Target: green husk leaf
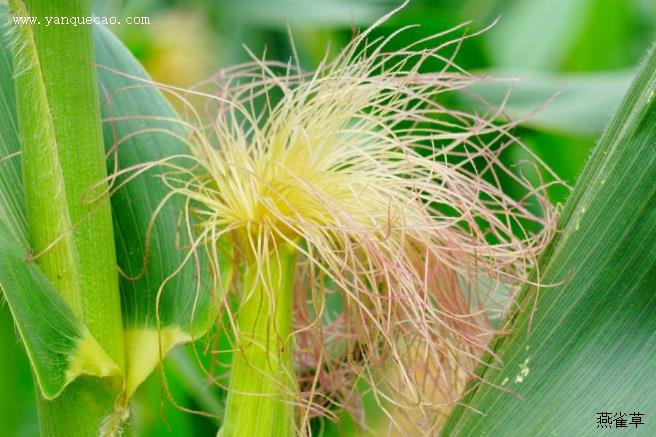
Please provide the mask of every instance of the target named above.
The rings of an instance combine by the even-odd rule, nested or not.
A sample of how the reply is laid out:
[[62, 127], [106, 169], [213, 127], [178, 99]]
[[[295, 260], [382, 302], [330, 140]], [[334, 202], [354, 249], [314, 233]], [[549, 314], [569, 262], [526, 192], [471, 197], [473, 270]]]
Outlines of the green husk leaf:
[[[3, 34], [0, 46], [0, 139], [0, 288], [12, 314], [19, 334], [24, 343], [39, 386], [45, 398], [50, 399], [57, 397], [67, 385], [80, 375], [107, 376], [120, 374], [119, 368], [96, 341], [53, 285], [35, 263], [28, 261], [29, 250], [25, 212], [25, 202], [19, 153], [20, 149], [16, 118], [16, 103], [12, 75], [12, 62], [7, 38]], [[0, 16], [7, 18], [6, 9], [1, 9]]]
[[[179, 221], [184, 207], [183, 200], [175, 197], [168, 200], [157, 213], [149, 235], [148, 227], [161, 202], [169, 193], [159, 177], [164, 169], [155, 167], [132, 180], [113, 194], [112, 199], [118, 263], [124, 275], [121, 279], [121, 287], [128, 359], [128, 395], [149, 375], [164, 354], [176, 345], [203, 335], [214, 321], [215, 315], [209, 281], [207, 263], [200, 252], [184, 263], [189, 251]], [[189, 151], [184, 141], [190, 134], [168, 102], [153, 84], [138, 79], [149, 80], [147, 74], [120, 41], [104, 28], [95, 27], [95, 36], [100, 88], [104, 93], [103, 103], [104, 133], [107, 150], [119, 142], [118, 151], [108, 160], [108, 172], [114, 172], [114, 159], [118, 159], [118, 168], [128, 168], [143, 163], [157, 161]], [[125, 180], [129, 173], [116, 178], [115, 187]]]
[[496, 367], [482, 367], [479, 371], [481, 378], [492, 384], [478, 383], [451, 415], [443, 435], [597, 435], [597, 413], [624, 413], [629, 423], [631, 413], [646, 413], [645, 425], [631, 426], [631, 435], [653, 435], [653, 425], [649, 425], [649, 415], [656, 407], [656, 392], [653, 376], [656, 372], [656, 295], [654, 287], [656, 266], [656, 50], [651, 50], [637, 77], [590, 159], [575, 189], [567, 203], [560, 222], [561, 233], [542, 260], [541, 283], [554, 286], [538, 289], [529, 286], [519, 299], [520, 310], [509, 318], [513, 334], [499, 339], [492, 347], [504, 364]]
[[[107, 196], [96, 194], [102, 191], [106, 173], [96, 78], [91, 30], [88, 26], [9, 25], [14, 66], [14, 80], [16, 88], [16, 107], [19, 123], [24, 185], [29, 241], [38, 265], [119, 367], [123, 368], [125, 359], [122, 330], [121, 309], [110, 208]], [[10, 9], [15, 16], [34, 16], [43, 21], [43, 16], [84, 15], [90, 14], [88, 2], [79, 0], [61, 3], [44, 0], [11, 0]]]
[[75, 315], [58, 292], [38, 267], [32, 262], [26, 261], [27, 251], [18, 244], [13, 236], [14, 231], [0, 220], [0, 285], [11, 312], [33, 368], [37, 382], [45, 398], [52, 399], [58, 396], [69, 383], [82, 374], [101, 377], [121, 375], [121, 371]]
[[[217, 435], [221, 437], [232, 437], [246, 435], [268, 435], [272, 437], [287, 437], [294, 434], [294, 413], [292, 399], [289, 394], [294, 392], [296, 382], [293, 376], [290, 334], [292, 330], [292, 292], [297, 251], [290, 245], [280, 245], [275, 261], [269, 260], [267, 273], [262, 275], [257, 265], [251, 265], [245, 271], [243, 285], [245, 299], [241, 302], [238, 315], [239, 331], [239, 350], [233, 354], [233, 358], [223, 426]], [[272, 313], [268, 313], [268, 308], [275, 308]], [[272, 290], [265, 282], [270, 280]], [[263, 281], [262, 276], [269, 277]]]
[[[115, 193], [111, 199], [119, 266], [125, 274], [121, 279], [122, 309], [126, 339], [127, 377], [126, 391], [129, 397], [156, 366], [162, 356], [176, 345], [203, 335], [215, 319], [208, 288], [208, 269], [202, 258], [192, 258], [180, 271], [174, 274], [187, 255], [187, 250], [180, 248], [178, 219], [183, 207], [181, 200], [171, 199], [159, 211], [147, 242], [149, 223], [167, 191], [157, 176], [163, 170], [155, 168], [133, 180]], [[26, 261], [29, 251], [16, 112], [11, 55], [7, 38], [3, 36], [0, 54], [0, 215], [4, 239], [0, 250], [4, 268], [0, 273], [0, 282], [20, 332], [31, 333], [24, 340], [44, 396], [50, 398], [58, 395], [76, 372], [104, 377], [92, 368], [106, 365], [102, 358], [75, 370], [66, 365], [74, 359], [77, 347], [83, 340], [89, 349], [88, 333], [81, 321], [75, 318], [72, 310], [57, 294], [57, 290], [43, 275], [37, 266]], [[173, 132], [184, 138], [188, 133], [176, 120], [178, 116], [156, 87], [145, 85], [126, 75], [148, 78], [139, 64], [115, 37], [104, 28], [96, 28], [94, 32], [102, 102], [104, 118], [121, 118], [104, 123], [106, 148], [111, 149], [117, 139], [144, 129], [162, 129], [158, 132], [141, 133], [121, 143], [118, 155], [118, 169], [156, 160], [187, 151], [184, 142], [169, 134]], [[107, 163], [109, 174], [116, 170], [113, 154]], [[126, 278], [140, 275], [147, 251], [149, 255], [143, 274], [136, 280]], [[30, 310], [37, 302], [44, 304], [34, 317]], [[66, 333], [66, 348], [59, 333]], [[6, 10], [0, 11], [4, 21], [8, 16]], [[122, 183], [119, 177], [114, 184]]]
[[[54, 286], [64, 297], [69, 306], [80, 316], [83, 312], [79, 270], [75, 240], [72, 230], [72, 221], [67, 207], [66, 190], [56, 130], [48, 99], [32, 26], [13, 26], [11, 36], [12, 53], [14, 66], [13, 73], [16, 92], [17, 113], [20, 124], [21, 159], [24, 173], [26, 203], [33, 206], [26, 211], [31, 247], [37, 252], [45, 251], [38, 259], [39, 265], [46, 274], [53, 272], [51, 276]], [[26, 16], [28, 12], [20, 1], [12, 2], [16, 16]], [[47, 251], [43, 249], [59, 238], [62, 238]]]

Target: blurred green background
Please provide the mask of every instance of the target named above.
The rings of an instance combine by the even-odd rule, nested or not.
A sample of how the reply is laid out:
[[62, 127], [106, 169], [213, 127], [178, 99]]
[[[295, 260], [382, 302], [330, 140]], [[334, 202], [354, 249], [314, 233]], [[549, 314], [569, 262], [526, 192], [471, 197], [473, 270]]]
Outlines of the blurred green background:
[[[467, 21], [469, 34], [498, 21], [490, 30], [465, 42], [459, 50], [457, 63], [468, 70], [505, 79], [477, 86], [476, 93], [497, 105], [509, 95], [505, 111], [513, 118], [528, 118], [514, 132], [568, 183], [573, 185], [591, 148], [623, 96], [641, 56], [656, 37], [656, 0], [411, 0], [409, 5], [380, 28], [378, 33], [389, 33], [403, 25], [418, 24], [417, 28], [403, 34], [398, 43], [408, 42], [442, 31]], [[248, 60], [243, 44], [259, 55], [266, 48], [268, 58], [287, 60], [292, 52], [285, 25], [290, 24], [302, 63], [307, 69], [315, 66], [323, 56], [328, 44], [335, 50], [348, 42], [355, 28], [364, 28], [401, 2], [385, 0], [141, 0], [137, 1], [95, 0], [93, 9], [98, 16], [150, 16], [150, 25], [115, 26], [111, 29], [122, 39], [156, 80], [182, 86], [189, 86], [209, 76], [219, 68]], [[1, 306], [0, 315], [0, 436], [35, 436], [38, 432], [32, 380], [26, 357], [18, 340], [6, 306]], [[214, 435], [215, 427], [210, 419], [182, 412], [171, 403], [161, 384], [160, 375], [154, 374], [140, 391], [135, 402], [135, 422], [139, 435]], [[178, 362], [165, 367], [171, 393], [180, 405], [194, 409], [209, 405], [189, 382], [189, 372]], [[347, 418], [339, 424], [326, 424], [324, 435], [353, 435], [358, 433]], [[561, 188], [550, 192], [554, 201], [563, 202], [568, 190]], [[457, 104], [476, 110], [474, 102], [461, 99]], [[520, 152], [510, 159], [522, 160]]]

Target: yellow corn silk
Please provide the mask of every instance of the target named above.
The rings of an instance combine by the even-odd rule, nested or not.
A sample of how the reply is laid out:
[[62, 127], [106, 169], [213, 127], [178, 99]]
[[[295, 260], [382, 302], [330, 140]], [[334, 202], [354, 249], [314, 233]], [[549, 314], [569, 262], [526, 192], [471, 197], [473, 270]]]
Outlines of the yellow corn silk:
[[[443, 106], [441, 96], [477, 81], [443, 60], [440, 50], [463, 39], [448, 40], [449, 31], [394, 51], [386, 51], [395, 35], [368, 41], [371, 30], [384, 21], [388, 15], [311, 73], [297, 66], [258, 59], [217, 75], [217, 82], [204, 95], [210, 120], [190, 119], [195, 133], [189, 137], [190, 152], [178, 164], [165, 163], [164, 183], [187, 202], [188, 232], [207, 251], [211, 264], [223, 258], [216, 244], [227, 239], [233, 249], [236, 272], [258, 271], [265, 293], [259, 300], [260, 308], [249, 308], [248, 275], [231, 292], [243, 305], [235, 311], [225, 298], [220, 307], [239, 323], [228, 327], [236, 338], [230, 392], [241, 394], [229, 396], [224, 436], [264, 414], [262, 409], [241, 407], [243, 393], [250, 393], [252, 406], [271, 394], [272, 381], [278, 379], [278, 401], [298, 404], [295, 426], [300, 433], [309, 433], [309, 416], [331, 414], [336, 405], [348, 408], [362, 404], [353, 398], [362, 379], [375, 394], [382, 408], [421, 409], [411, 416], [426, 418], [420, 426], [433, 431], [448, 407], [458, 401], [464, 384], [480, 361], [494, 330], [484, 309], [498, 306], [496, 292], [502, 288], [511, 296], [528, 278], [537, 256], [553, 236], [554, 212], [542, 187], [535, 188], [516, 172], [500, 164], [498, 154], [511, 144], [524, 148], [504, 127], [491, 120]], [[295, 352], [284, 367], [296, 371], [298, 392], [294, 393], [250, 346], [257, 324], [244, 331], [241, 319], [278, 320], [276, 295], [280, 306], [293, 298], [294, 308], [288, 314], [294, 333], [275, 332], [278, 343], [258, 345], [273, 352], [293, 336]], [[503, 191], [497, 182], [501, 176], [513, 178], [543, 210], [535, 214]], [[291, 287], [284, 288], [274, 272], [284, 264], [287, 247], [297, 252]], [[271, 381], [260, 385], [261, 393], [237, 377], [247, 367]], [[444, 63], [442, 71], [422, 73], [428, 61]], [[232, 420], [231, 408], [239, 409], [239, 420]], [[331, 307], [326, 296], [336, 296]], [[530, 233], [527, 222], [539, 230]]]

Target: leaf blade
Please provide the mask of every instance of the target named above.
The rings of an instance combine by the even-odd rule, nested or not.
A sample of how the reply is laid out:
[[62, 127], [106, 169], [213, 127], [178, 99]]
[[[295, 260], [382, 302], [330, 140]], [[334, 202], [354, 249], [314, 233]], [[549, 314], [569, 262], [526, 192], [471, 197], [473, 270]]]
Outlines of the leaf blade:
[[[519, 301], [524, 310], [513, 315], [513, 334], [496, 342], [494, 349], [504, 363], [502, 369], [482, 368], [479, 375], [491, 383], [506, 387], [520, 395], [516, 397], [489, 385], [479, 384], [453, 412], [444, 431], [445, 435], [531, 435], [547, 431], [558, 434], [596, 435], [596, 412], [603, 411], [617, 412], [652, 411], [656, 405], [656, 398], [651, 376], [656, 370], [656, 297], [653, 291], [653, 279], [656, 274], [656, 111], [656, 53], [653, 49], [591, 158], [561, 217], [562, 234], [554, 242], [542, 261], [543, 273], [542, 281], [556, 286], [538, 291], [527, 288]], [[644, 427], [634, 431], [647, 435], [650, 431]], [[535, 314], [530, 310], [536, 301]]]
[[[36, 264], [27, 261], [30, 249], [27, 240], [27, 228], [16, 113], [16, 99], [14, 91], [12, 58], [7, 37], [4, 33], [0, 37], [0, 114], [4, 115], [0, 119], [0, 288], [11, 312], [19, 334], [24, 344], [39, 387], [45, 398], [52, 399], [58, 396], [74, 379], [83, 374], [101, 377], [119, 375], [120, 371], [115, 363], [109, 358], [52, 284]], [[89, 362], [88, 353], [98, 354], [98, 362]], [[4, 19], [8, 17], [6, 8], [0, 6], [0, 15]]]
[[[189, 251], [178, 247], [179, 226], [178, 222], [184, 209], [183, 198], [168, 198], [169, 190], [158, 178], [164, 170], [156, 166], [126, 184], [112, 195], [117, 252], [120, 267], [126, 274], [121, 280], [125, 327], [130, 336], [128, 354], [132, 354], [133, 366], [128, 365], [128, 386], [132, 392], [154, 368], [162, 357], [175, 346], [203, 335], [213, 322], [215, 314], [207, 264], [201, 254], [189, 257]], [[109, 150], [118, 140], [118, 167], [123, 169], [188, 153], [185, 141], [190, 132], [136, 60], [122, 44], [104, 28], [97, 27], [95, 35], [100, 85], [106, 91], [103, 106], [106, 146]], [[115, 163], [110, 159], [108, 166], [110, 172]], [[126, 175], [118, 178], [117, 185], [125, 180]]]

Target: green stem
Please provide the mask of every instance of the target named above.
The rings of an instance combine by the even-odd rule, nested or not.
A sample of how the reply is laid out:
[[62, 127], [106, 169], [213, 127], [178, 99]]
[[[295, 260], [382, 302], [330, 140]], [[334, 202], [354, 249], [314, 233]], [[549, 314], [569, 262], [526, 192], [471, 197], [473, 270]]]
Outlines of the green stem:
[[243, 436], [259, 436], [286, 437], [294, 435], [294, 414], [293, 401], [294, 381], [291, 361], [292, 293], [295, 265], [295, 250], [283, 244], [276, 255], [272, 255], [260, 273], [255, 266], [249, 267], [245, 273], [243, 286], [244, 298], [238, 313], [239, 332], [237, 349], [233, 358], [224, 425], [219, 434], [224, 437]]
[[[107, 177], [106, 172], [91, 25], [48, 25], [47, 17], [87, 17], [91, 15], [89, 2], [84, 0], [13, 0], [11, 4], [15, 14], [38, 17], [39, 24], [21, 26], [16, 31], [14, 57], [16, 76], [17, 107], [21, 136], [28, 224], [30, 241], [36, 261], [100, 344], [121, 369], [125, 369], [125, 359], [120, 299], [110, 206], [106, 196], [97, 202], [89, 203], [92, 194], [103, 190], [96, 185]], [[39, 400], [39, 410], [43, 435], [82, 436], [98, 435], [101, 424], [112, 414], [122, 387], [114, 381], [85, 379], [73, 383], [60, 397], [53, 401]]]

